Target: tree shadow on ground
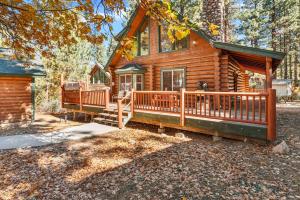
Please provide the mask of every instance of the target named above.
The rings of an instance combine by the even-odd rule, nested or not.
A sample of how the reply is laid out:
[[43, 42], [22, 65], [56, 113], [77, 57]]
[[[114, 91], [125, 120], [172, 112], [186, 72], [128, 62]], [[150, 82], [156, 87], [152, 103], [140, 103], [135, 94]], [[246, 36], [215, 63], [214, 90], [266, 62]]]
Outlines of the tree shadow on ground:
[[130, 127], [123, 130], [97, 137], [39, 148], [1, 152], [0, 157], [0, 198], [15, 199], [19, 198], [54, 199], [179, 199], [185, 197], [189, 199], [240, 199], [251, 198], [264, 199], [272, 196], [276, 198], [299, 195], [299, 177], [296, 172], [300, 169], [299, 163], [291, 162], [300, 156], [300, 151], [292, 147], [292, 155], [276, 155], [270, 154], [271, 148], [263, 146], [229, 140], [225, 140], [216, 143], [212, 142], [210, 137], [185, 132], [188, 138], [184, 139], [156, 134], [150, 129], [145, 128], [141, 130]]

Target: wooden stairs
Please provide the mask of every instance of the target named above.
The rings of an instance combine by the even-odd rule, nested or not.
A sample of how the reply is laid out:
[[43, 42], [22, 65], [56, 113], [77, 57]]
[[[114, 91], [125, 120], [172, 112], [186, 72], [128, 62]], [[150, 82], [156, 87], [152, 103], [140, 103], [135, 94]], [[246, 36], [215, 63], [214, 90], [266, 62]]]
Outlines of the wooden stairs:
[[[97, 123], [111, 126], [115, 126], [118, 127], [118, 111], [117, 109], [113, 109], [109, 108], [111, 109], [104, 109], [100, 114], [99, 112], [98, 116], [93, 119], [93, 121]], [[131, 113], [132, 112], [124, 110], [122, 114], [123, 114], [122, 119], [123, 127], [128, 123], [131, 117]]]

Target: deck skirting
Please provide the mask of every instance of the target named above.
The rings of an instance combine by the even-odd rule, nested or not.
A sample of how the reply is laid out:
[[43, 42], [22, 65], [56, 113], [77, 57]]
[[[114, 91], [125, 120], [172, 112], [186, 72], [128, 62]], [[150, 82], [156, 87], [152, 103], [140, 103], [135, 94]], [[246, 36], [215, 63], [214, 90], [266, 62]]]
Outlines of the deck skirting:
[[185, 118], [185, 125], [180, 127], [180, 116], [175, 115], [171, 115], [164, 113], [160, 113], [140, 112], [136, 111], [133, 116], [132, 121], [149, 124], [159, 125], [163, 125], [165, 127], [173, 128], [206, 134], [210, 135], [221, 136], [227, 138], [242, 140], [246, 138], [256, 140], [263, 142], [267, 141], [267, 125], [262, 125], [245, 123], [226, 121], [215, 119], [200, 118], [188, 117]]

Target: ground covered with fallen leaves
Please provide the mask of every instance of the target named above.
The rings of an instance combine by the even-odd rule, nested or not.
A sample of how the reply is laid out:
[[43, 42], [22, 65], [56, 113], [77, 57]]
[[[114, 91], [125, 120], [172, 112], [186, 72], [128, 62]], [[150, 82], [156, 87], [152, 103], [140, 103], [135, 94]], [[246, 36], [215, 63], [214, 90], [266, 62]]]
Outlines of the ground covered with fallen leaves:
[[[83, 123], [83, 120], [81, 116], [80, 121], [77, 121], [65, 120], [65, 115], [48, 114], [38, 113], [37, 112], [35, 121], [33, 123], [25, 124], [21, 124], [5, 125], [4, 127], [0, 127], [0, 136], [18, 135], [29, 134], [39, 134], [46, 133], [63, 129], [67, 127], [75, 126], [79, 125]], [[71, 119], [73, 117], [69, 115], [68, 114], [67, 119]]]
[[175, 130], [168, 130], [167, 135], [158, 135], [156, 127], [142, 126], [134, 123], [128, 128], [104, 136], [38, 148], [13, 150], [0, 152], [0, 199], [153, 199], [300, 199], [300, 149], [297, 145], [300, 140], [300, 109], [278, 108], [278, 130], [279, 134], [277, 144], [284, 139], [291, 149], [288, 154], [281, 155], [272, 153], [273, 145], [265, 146], [224, 139], [218, 142], [213, 142], [211, 137], [202, 135], [185, 133], [188, 138], [180, 138], [174, 137]]

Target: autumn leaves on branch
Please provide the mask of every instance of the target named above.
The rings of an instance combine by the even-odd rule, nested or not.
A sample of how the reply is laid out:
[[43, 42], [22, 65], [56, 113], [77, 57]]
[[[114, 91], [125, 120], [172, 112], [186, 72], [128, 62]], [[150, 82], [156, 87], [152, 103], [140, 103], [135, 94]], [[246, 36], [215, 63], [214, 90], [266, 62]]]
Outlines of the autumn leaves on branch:
[[[38, 1], [16, 0], [0, 0], [0, 37], [2, 44], [15, 50], [15, 56], [20, 57], [33, 58], [38, 52], [43, 56], [50, 56], [52, 51], [58, 48], [75, 44], [80, 40], [85, 40], [95, 45], [103, 43], [103, 41], [113, 34], [113, 28], [114, 16], [119, 14], [126, 9], [124, 0], [100, 0], [94, 2], [90, 0], [71, 0], [67, 1], [63, 0], [48, 0]], [[179, 20], [177, 14], [171, 9], [171, 3], [167, 0], [158, 1], [146, 0], [142, 0], [139, 5], [146, 10], [147, 15], [156, 20], [167, 24], [168, 35], [171, 41], [180, 40], [187, 36], [190, 32], [189, 26], [191, 26], [188, 19], [184, 18]], [[132, 59], [129, 52], [133, 45], [134, 38], [123, 38], [120, 44], [119, 52], [129, 59]], [[212, 33], [216, 33], [217, 27], [212, 27]]]

